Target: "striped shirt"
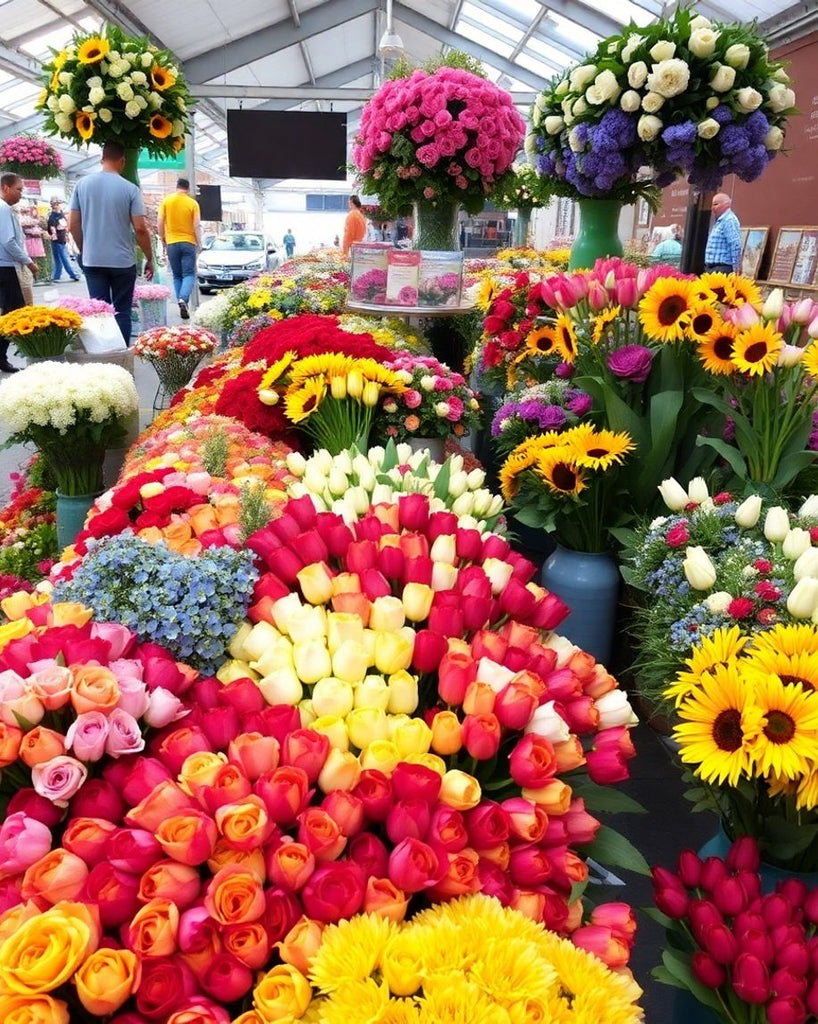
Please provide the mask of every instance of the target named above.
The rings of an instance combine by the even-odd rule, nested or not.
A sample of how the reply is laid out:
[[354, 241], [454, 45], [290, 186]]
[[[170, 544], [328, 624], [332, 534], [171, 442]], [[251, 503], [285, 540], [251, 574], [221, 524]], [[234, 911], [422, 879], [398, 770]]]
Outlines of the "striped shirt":
[[711, 229], [706, 245], [704, 262], [706, 266], [714, 264], [726, 264], [737, 270], [739, 265], [741, 246], [740, 222], [732, 210], [728, 209], [717, 217]]

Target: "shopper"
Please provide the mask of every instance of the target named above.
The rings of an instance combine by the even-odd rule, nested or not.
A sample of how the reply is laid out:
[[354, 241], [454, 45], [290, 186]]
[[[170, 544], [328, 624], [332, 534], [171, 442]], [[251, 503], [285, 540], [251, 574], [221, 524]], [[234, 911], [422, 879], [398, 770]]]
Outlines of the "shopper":
[[351, 195], [348, 201], [349, 211], [345, 220], [342, 249], [343, 255], [349, 255], [350, 246], [354, 243], [361, 241], [365, 238], [367, 229], [367, 221], [361, 209], [361, 201], [357, 195]]
[[[26, 251], [23, 228], [13, 209], [20, 200], [23, 190], [23, 179], [16, 174], [7, 173], [0, 176], [0, 257], [0, 304], [3, 314], [26, 306], [18, 275], [18, 267], [25, 267], [36, 277], [37, 265]], [[15, 373], [19, 369], [11, 365], [8, 359], [8, 340], [0, 336], [0, 373]]]
[[165, 247], [172, 274], [175, 294], [181, 318], [189, 320], [189, 302], [196, 275], [196, 252], [201, 249], [200, 211], [198, 202], [190, 196], [190, 184], [188, 179], [179, 177], [175, 193], [165, 197], [160, 205], [158, 213], [158, 229], [160, 238]]
[[67, 253], [68, 233], [68, 225], [61, 200], [57, 198], [51, 198], [51, 211], [48, 217], [47, 225], [51, 244], [53, 259], [53, 280], [57, 283], [61, 278], [63, 268], [72, 281], [78, 281], [79, 277], [74, 271]]
[[741, 249], [741, 235], [740, 222], [731, 208], [732, 200], [726, 193], [717, 193], [713, 198], [711, 205], [715, 218], [708, 237], [705, 252], [705, 271], [730, 273], [737, 272], [739, 266]]
[[677, 225], [671, 225], [669, 237], [659, 241], [651, 253], [650, 260], [653, 265], [661, 264], [676, 267], [680, 266], [682, 251], [682, 231]]
[[124, 146], [116, 142], [106, 142], [103, 147], [100, 172], [89, 175], [79, 181], [71, 197], [69, 216], [69, 230], [78, 247], [90, 297], [109, 302], [114, 306], [116, 319], [127, 345], [131, 340], [131, 311], [137, 271], [136, 266], [133, 233], [145, 256], [144, 276], [148, 280], [152, 280], [154, 268], [150, 234], [146, 223], [144, 204], [139, 188], [121, 176], [126, 163]]
[[292, 229], [288, 227], [287, 232], [283, 238], [283, 242], [287, 258], [291, 258], [294, 254], [296, 243], [296, 239], [292, 233]]

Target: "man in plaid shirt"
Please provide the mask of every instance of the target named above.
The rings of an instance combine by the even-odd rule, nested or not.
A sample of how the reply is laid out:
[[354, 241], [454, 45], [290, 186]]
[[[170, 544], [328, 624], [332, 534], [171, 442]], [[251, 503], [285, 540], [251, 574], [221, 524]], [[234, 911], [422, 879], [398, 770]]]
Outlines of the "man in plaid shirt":
[[724, 193], [717, 193], [712, 200], [711, 208], [716, 217], [708, 237], [705, 253], [705, 270], [709, 272], [719, 272], [732, 273], [738, 270], [740, 258], [741, 244], [740, 222], [731, 209], [732, 199]]

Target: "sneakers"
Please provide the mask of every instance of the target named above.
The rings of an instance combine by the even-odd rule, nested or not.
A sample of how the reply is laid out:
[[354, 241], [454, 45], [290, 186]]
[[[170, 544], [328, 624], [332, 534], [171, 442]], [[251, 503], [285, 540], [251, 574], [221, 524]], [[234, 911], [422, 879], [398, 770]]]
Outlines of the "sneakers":
[[188, 303], [184, 300], [180, 299], [178, 303], [179, 309], [180, 317], [185, 320], [189, 319], [189, 314]]

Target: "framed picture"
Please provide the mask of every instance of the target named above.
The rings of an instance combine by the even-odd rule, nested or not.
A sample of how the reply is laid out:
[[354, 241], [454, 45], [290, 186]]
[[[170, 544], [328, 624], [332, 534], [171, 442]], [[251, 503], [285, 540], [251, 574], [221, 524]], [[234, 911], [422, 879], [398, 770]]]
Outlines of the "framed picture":
[[648, 227], [650, 216], [650, 208], [647, 202], [642, 196], [637, 199], [637, 227]]
[[740, 273], [744, 276], [756, 279], [766, 247], [769, 231], [769, 227], [749, 227], [742, 229], [742, 248], [740, 266]]
[[811, 286], [814, 280], [818, 258], [818, 228], [806, 228], [802, 234], [792, 273], [791, 282], [798, 285]]
[[779, 230], [768, 277], [768, 281], [785, 284], [790, 283], [799, 246], [804, 228], [800, 227], [783, 227]]

